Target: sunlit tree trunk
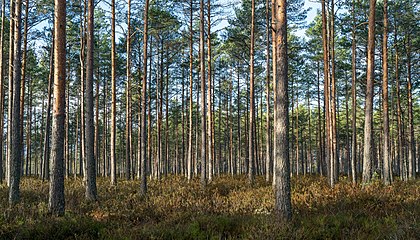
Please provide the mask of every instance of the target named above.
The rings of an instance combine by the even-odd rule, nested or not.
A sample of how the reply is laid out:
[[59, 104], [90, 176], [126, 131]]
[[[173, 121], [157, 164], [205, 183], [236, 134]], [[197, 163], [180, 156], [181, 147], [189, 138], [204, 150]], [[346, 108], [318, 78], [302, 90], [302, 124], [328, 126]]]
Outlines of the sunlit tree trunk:
[[335, 29], [334, 25], [335, 23], [334, 0], [331, 0], [331, 15], [329, 19], [330, 21], [330, 47], [331, 69], [331, 99], [330, 97], [331, 104], [330, 113], [331, 123], [330, 127], [331, 135], [331, 158], [332, 156], [331, 163], [331, 173], [330, 185], [332, 186], [338, 182], [339, 170], [339, 150], [337, 138], [337, 117], [336, 96], [336, 86], [335, 53]]
[[189, 125], [188, 144], [188, 148], [187, 171], [187, 178], [189, 182], [192, 178], [192, 165], [193, 158], [192, 160], [193, 141], [192, 143], [193, 137], [192, 138], [193, 132], [193, 33], [193, 2], [194, 1], [190, 0], [190, 9], [189, 30], [189, 34], [190, 32], [189, 39], [189, 95], [190, 93], [189, 102]]
[[59, 215], [63, 215], [65, 210], [64, 187], [64, 144], [66, 109], [65, 97], [66, 89], [66, 0], [55, 0], [54, 43], [54, 105], [52, 138], [51, 157], [52, 165], [48, 207], [50, 212]]
[[254, 106], [255, 108], [254, 89], [254, 42], [255, 20], [255, 0], [252, 0], [251, 3], [252, 4], [251, 9], [251, 22], [250, 55], [250, 107], [249, 130], [249, 134], [248, 143], [249, 153], [248, 180], [250, 184], [253, 184], [255, 176], [255, 167], [254, 163], [255, 159], [255, 144], [254, 146], [255, 138], [254, 126], [255, 124], [255, 111]]
[[376, 0], [370, 0], [369, 18], [368, 35], [367, 63], [367, 79], [366, 92], [365, 115], [364, 138], [363, 167], [363, 177], [362, 181], [364, 185], [371, 181], [372, 173], [372, 156], [373, 122], [373, 95], [374, 87], [373, 89], [374, 81], [374, 61], [375, 39], [375, 12]]
[[333, 173], [331, 170], [331, 164], [333, 160], [331, 153], [332, 152], [331, 135], [331, 125], [330, 96], [329, 63], [329, 51], [327, 33], [327, 10], [325, 5], [325, 0], [321, 0], [322, 8], [322, 28], [323, 50], [324, 72], [324, 95], [325, 129], [325, 133], [326, 137], [325, 144], [325, 156], [324, 160], [327, 165], [327, 171], [330, 182], [330, 186], [333, 186], [334, 182], [330, 180], [333, 179]]
[[278, 218], [285, 221], [290, 221], [292, 217], [291, 195], [289, 154], [288, 143], [289, 136], [288, 132], [289, 126], [288, 119], [288, 64], [287, 41], [287, 29], [286, 6], [286, 0], [276, 0], [274, 5], [277, 6], [271, 10], [275, 11], [274, 27], [276, 34], [276, 38], [272, 40], [276, 47], [276, 78], [274, 96], [275, 105], [274, 118], [274, 139], [275, 145], [274, 156], [276, 160], [275, 171], [276, 171], [275, 176], [276, 181], [275, 188], [275, 212]]

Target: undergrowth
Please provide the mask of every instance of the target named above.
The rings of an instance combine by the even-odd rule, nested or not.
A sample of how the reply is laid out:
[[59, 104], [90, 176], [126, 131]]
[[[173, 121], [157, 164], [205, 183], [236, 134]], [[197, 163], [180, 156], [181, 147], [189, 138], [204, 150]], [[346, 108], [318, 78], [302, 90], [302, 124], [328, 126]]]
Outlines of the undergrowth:
[[312, 176], [292, 178], [293, 221], [289, 224], [278, 223], [272, 214], [274, 199], [271, 185], [259, 177], [252, 187], [248, 185], [245, 177], [222, 176], [213, 180], [204, 191], [200, 186], [199, 180], [195, 179], [189, 183], [182, 177], [170, 176], [160, 181], [149, 181], [147, 197], [139, 197], [139, 181], [119, 181], [117, 186], [111, 186], [108, 179], [98, 178], [99, 202], [93, 203], [84, 201], [84, 188], [81, 179], [70, 179], [65, 181], [66, 213], [64, 217], [55, 217], [48, 214], [48, 183], [32, 178], [23, 178], [21, 184], [21, 202], [15, 207], [9, 210], [7, 202], [7, 187], [0, 185], [0, 211], [0, 239], [7, 239], [415, 239], [419, 237], [420, 229], [420, 181], [404, 182], [396, 182], [391, 186], [383, 186], [379, 181], [363, 187], [353, 185], [344, 178], [334, 188], [330, 188], [325, 178]]

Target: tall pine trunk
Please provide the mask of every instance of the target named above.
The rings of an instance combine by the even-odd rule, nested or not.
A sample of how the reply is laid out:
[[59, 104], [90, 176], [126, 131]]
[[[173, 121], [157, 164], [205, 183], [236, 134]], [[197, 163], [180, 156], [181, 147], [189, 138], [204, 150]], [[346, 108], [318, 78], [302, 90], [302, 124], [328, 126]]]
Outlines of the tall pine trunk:
[[388, 45], [387, 47], [388, 41], [388, 25], [387, 4], [387, 0], [384, 0], [383, 13], [383, 20], [384, 24], [383, 31], [383, 46], [382, 54], [383, 62], [382, 69], [383, 67], [382, 86], [383, 110], [383, 180], [385, 185], [391, 184], [390, 173], [391, 175], [390, 156], [390, 148], [389, 127], [388, 96]]
[[290, 176], [290, 168], [288, 142], [289, 136], [288, 90], [288, 64], [287, 41], [287, 29], [286, 6], [286, 0], [276, 0], [275, 3], [276, 7], [271, 10], [275, 12], [275, 23], [274, 27], [276, 34], [276, 38], [272, 40], [276, 47], [276, 76], [274, 96], [275, 105], [274, 118], [274, 130], [275, 128], [274, 141], [275, 145], [274, 156], [276, 160], [275, 171], [275, 212], [278, 218], [286, 221], [290, 221], [292, 217], [291, 195]]
[[111, 5], [111, 13], [112, 11], [111, 20], [111, 80], [112, 84], [111, 88], [112, 94], [111, 92], [112, 97], [111, 112], [111, 149], [110, 157], [111, 157], [110, 161], [111, 181], [111, 185], [117, 185], [116, 162], [116, 127], [117, 129], [116, 122], [116, 65], [116, 58], [115, 27], [115, 0], [112, 0]]
[[370, 0], [368, 35], [367, 63], [366, 101], [365, 106], [365, 114], [364, 137], [363, 166], [363, 177], [362, 181], [364, 185], [371, 181], [372, 173], [372, 152], [373, 130], [373, 114], [374, 76], [374, 61], [375, 39], [375, 12], [376, 0]]
[[146, 134], [146, 129], [147, 125], [146, 124], [147, 92], [147, 61], [148, 53], [147, 55], [148, 25], [148, 20], [149, 0], [146, 0], [144, 10], [144, 18], [143, 41], [143, 72], [141, 100], [142, 101], [141, 116], [141, 169], [140, 173], [141, 177], [140, 182], [141, 180], [140, 189], [140, 194], [144, 196], [147, 192], [147, 179], [146, 177], [147, 173], [146, 169], [147, 159], [147, 140], [148, 136]]
[[3, 158], [4, 160], [3, 151], [3, 144], [4, 122], [4, 86], [5, 82], [4, 71], [5, 56], [4, 51], [4, 45], [5, 15], [5, 0], [2, 0], [1, 15], [1, 19], [0, 40], [0, 94], [0, 185], [1, 183], [2, 185], [4, 176], [3, 175]]
[[20, 183], [21, 163], [21, 145], [20, 134], [21, 130], [20, 123], [20, 98], [21, 90], [20, 92], [21, 74], [21, 49], [22, 37], [21, 30], [22, 26], [21, 13], [22, 4], [21, 0], [17, 0], [15, 3], [15, 15], [14, 38], [13, 81], [13, 102], [11, 112], [12, 110], [11, 131], [11, 139], [10, 162], [10, 179], [9, 198], [9, 202], [10, 206], [14, 206], [19, 200], [20, 191], [19, 188]]
[[65, 95], [66, 91], [66, 0], [55, 0], [54, 43], [54, 97], [54, 106], [53, 121], [52, 140], [51, 155], [52, 167], [49, 194], [49, 211], [58, 215], [63, 215], [65, 210], [64, 187], [64, 144], [66, 109]]
[[93, 107], [93, 84], [94, 42], [94, 4], [93, 0], [88, 0], [87, 41], [87, 46], [86, 79], [86, 84], [85, 88], [86, 92], [85, 97], [85, 126], [86, 148], [86, 189], [85, 196], [87, 200], [92, 201], [97, 201], [96, 173], [96, 160], [94, 154], [94, 129], [95, 129], [93, 121], [94, 116]]
[[251, 0], [251, 27], [250, 50], [250, 107], [249, 130], [249, 136], [248, 141], [249, 153], [248, 180], [250, 184], [253, 184], [255, 176], [255, 164], [254, 166], [255, 158], [255, 133], [254, 129], [255, 121], [255, 112], [254, 81], [254, 43], [255, 21], [255, 0]]
[[201, 178], [200, 182], [203, 189], [207, 183], [207, 173], [206, 169], [207, 163], [206, 158], [207, 160], [207, 147], [206, 118], [206, 90], [205, 73], [205, 69], [204, 34], [204, 0], [200, 0], [200, 47], [199, 45], [200, 53], [200, 71], [201, 91], [202, 95], [201, 96], [201, 151]]

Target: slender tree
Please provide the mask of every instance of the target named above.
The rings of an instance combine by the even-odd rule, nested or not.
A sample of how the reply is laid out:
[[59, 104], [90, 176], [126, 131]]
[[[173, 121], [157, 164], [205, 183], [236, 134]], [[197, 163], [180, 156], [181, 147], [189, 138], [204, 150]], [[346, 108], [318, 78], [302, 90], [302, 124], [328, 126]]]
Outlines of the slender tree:
[[147, 61], [148, 53], [147, 55], [148, 27], [148, 18], [149, 4], [149, 0], [146, 0], [144, 10], [144, 18], [143, 41], [143, 70], [142, 87], [142, 91], [141, 102], [142, 100], [141, 109], [142, 113], [141, 114], [141, 150], [142, 154], [141, 159], [141, 174], [140, 194], [144, 196], [147, 192], [147, 180], [146, 176], [147, 172], [146, 170], [147, 158], [147, 141], [148, 137], [146, 134], [146, 126], [147, 128], [146, 119], [147, 98]]
[[266, 170], [266, 181], [269, 182], [270, 180], [270, 176], [272, 171], [271, 166], [272, 166], [271, 159], [271, 154], [272, 156], [271, 149], [271, 132], [270, 109], [270, 73], [270, 41], [271, 27], [269, 14], [270, 4], [269, 0], [266, 0], [266, 26], [267, 24], [266, 33], [267, 42], [266, 49], [267, 53], [266, 60], [266, 72], [267, 70], [266, 79], [266, 115]]
[[127, 26], [126, 49], [126, 56], [127, 54], [126, 63], [126, 126], [125, 124], [126, 130], [126, 135], [125, 133], [126, 141], [126, 163], [125, 165], [126, 179], [129, 180], [131, 179], [131, 55], [131, 0], [128, 0], [127, 21]]
[[[49, 178], [50, 169], [49, 168], [50, 158], [49, 152], [50, 154], [50, 143], [51, 121], [51, 106], [53, 86], [54, 76], [54, 41], [53, 43], [50, 52], [49, 74], [48, 81], [48, 90], [46, 115], [44, 139], [44, 142], [42, 171], [41, 176], [42, 174], [42, 180], [48, 180]], [[54, 30], [52, 30], [52, 34], [54, 37]]]
[[15, 14], [14, 43], [13, 76], [13, 108], [8, 111], [12, 111], [11, 130], [11, 139], [10, 162], [10, 177], [9, 200], [9, 204], [12, 206], [16, 204], [19, 200], [19, 196], [20, 192], [19, 187], [20, 182], [21, 164], [21, 148], [20, 133], [21, 129], [20, 124], [20, 98], [21, 90], [20, 92], [21, 74], [21, 51], [22, 35], [21, 31], [22, 27], [22, 18], [21, 14], [22, 4], [21, 0], [15, 0]]
[[5, 85], [4, 68], [5, 57], [4, 50], [4, 45], [5, 15], [5, 0], [2, 0], [1, 13], [1, 19], [0, 40], [0, 93], [0, 150], [1, 148], [0, 155], [0, 185], [3, 181], [3, 177], [4, 179], [3, 172], [3, 143], [4, 121], [4, 83]]
[[389, 154], [390, 150], [389, 126], [389, 122], [388, 101], [388, 43], [388, 29], [387, 0], [384, 0], [383, 5], [384, 3], [383, 10], [383, 24], [384, 22], [383, 30], [383, 34], [382, 65], [383, 70], [382, 83], [382, 89], [383, 111], [383, 180], [385, 185], [389, 185], [391, 182], [390, 176], [391, 172], [390, 165], [390, 158]]
[[21, 118], [20, 121], [21, 131], [20, 138], [22, 149], [22, 159], [24, 159], [24, 153], [25, 153], [23, 145], [23, 137], [24, 129], [23, 131], [24, 122], [23, 124], [24, 120], [25, 98], [26, 77], [27, 55], [28, 31], [28, 26], [29, 0], [25, 0], [25, 8], [23, 38], [22, 60], [21, 77], [21, 86], [20, 107], [20, 114]]
[[190, 33], [189, 38], [189, 96], [189, 125], [188, 144], [188, 148], [187, 171], [187, 177], [188, 181], [190, 181], [192, 177], [192, 163], [193, 159], [192, 158], [193, 152], [192, 154], [193, 149], [192, 145], [193, 145], [193, 110], [193, 60], [194, 62], [193, 55], [193, 34], [194, 36], [193, 27], [193, 0], [190, 0], [190, 8], [189, 31]]
[[213, 163], [214, 159], [213, 152], [214, 154], [213, 147], [213, 134], [212, 99], [212, 59], [211, 36], [211, 0], [207, 0], [207, 57], [207, 76], [208, 80], [207, 93], [207, 101], [208, 105], [207, 108], [208, 122], [207, 126], [208, 142], [208, 179], [211, 183], [213, 176], [213, 170], [214, 168]]
[[112, 11], [111, 20], [111, 78], [112, 84], [111, 88], [112, 94], [111, 119], [111, 152], [110, 156], [111, 156], [110, 162], [111, 180], [111, 185], [117, 185], [116, 166], [116, 127], [117, 129], [116, 122], [116, 56], [115, 31], [115, 0], [111, 0], [111, 13]]
[[253, 184], [255, 176], [255, 144], [254, 146], [255, 138], [254, 126], [255, 124], [255, 101], [254, 96], [255, 92], [254, 87], [254, 47], [255, 43], [254, 39], [255, 29], [255, 0], [251, 0], [251, 36], [250, 41], [251, 39], [250, 46], [250, 107], [249, 130], [249, 134], [248, 143], [249, 153], [248, 180], [250, 184]]
[[93, 107], [93, 78], [94, 36], [94, 0], [88, 0], [87, 43], [87, 51], [86, 74], [86, 84], [85, 88], [86, 92], [85, 97], [85, 126], [86, 148], [86, 191], [85, 196], [87, 200], [92, 201], [97, 201], [96, 174], [96, 160], [94, 154], [94, 125], [93, 120], [94, 116]]
[[368, 33], [367, 65], [367, 78], [366, 93], [365, 114], [364, 137], [363, 165], [363, 180], [362, 178], [363, 185], [369, 183], [371, 179], [372, 164], [372, 148], [373, 126], [373, 102], [374, 68], [374, 61], [375, 39], [375, 12], [376, 0], [370, 0], [369, 14]]
[[412, 81], [411, 50], [411, 38], [410, 33], [407, 33], [406, 40], [407, 67], [407, 94], [408, 116], [408, 178], [411, 180], [415, 179], [416, 172], [415, 171], [415, 159], [416, 153], [414, 135], [414, 130], [413, 107], [413, 99], [412, 95], [413, 89]]
[[355, 185], [357, 181], [356, 163], [357, 149], [356, 123], [356, 38], [355, 33], [356, 35], [355, 13], [355, 0], [353, 0], [352, 3], [352, 59], [352, 90], [351, 88], [352, 94], [352, 132], [351, 155], [351, 163], [352, 181], [353, 185]]
[[207, 160], [207, 147], [206, 118], [206, 89], [205, 74], [204, 39], [204, 0], [200, 0], [200, 47], [199, 45], [200, 53], [200, 71], [201, 91], [202, 95], [201, 96], [201, 150], [201, 187], [205, 187], [207, 183], [207, 173], [206, 169], [207, 163], [206, 158]]
[[11, 160], [12, 138], [12, 120], [13, 98], [13, 74], [14, 76], [13, 68], [13, 64], [14, 58], [14, 43], [15, 23], [16, 19], [15, 18], [15, 10], [14, 12], [15, 0], [10, 0], [9, 9], [9, 49], [8, 84], [8, 100], [7, 133], [7, 148], [6, 171], [6, 184], [10, 187], [10, 172]]
[[66, 84], [66, 0], [55, 0], [54, 43], [54, 106], [53, 119], [52, 142], [51, 155], [52, 167], [49, 194], [49, 202], [48, 206], [50, 211], [55, 214], [62, 215], [64, 214], [65, 207], [64, 190], [64, 143], [66, 108], [65, 96]]

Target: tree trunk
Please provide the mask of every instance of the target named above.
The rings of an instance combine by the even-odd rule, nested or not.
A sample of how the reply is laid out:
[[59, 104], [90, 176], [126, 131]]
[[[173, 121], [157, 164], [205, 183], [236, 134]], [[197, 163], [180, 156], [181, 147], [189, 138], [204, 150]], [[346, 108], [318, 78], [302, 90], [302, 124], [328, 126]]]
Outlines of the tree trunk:
[[21, 92], [20, 88], [21, 78], [21, 49], [22, 37], [21, 30], [22, 26], [21, 12], [22, 4], [21, 0], [15, 0], [15, 17], [14, 36], [13, 81], [13, 108], [8, 110], [12, 110], [11, 131], [10, 171], [9, 205], [14, 206], [19, 200], [20, 190], [19, 190], [21, 166], [21, 142], [20, 137], [21, 131], [20, 122], [20, 96]]
[[115, 0], [111, 0], [111, 13], [112, 11], [111, 20], [111, 80], [112, 84], [111, 88], [112, 94], [111, 92], [112, 97], [111, 116], [111, 151], [110, 155], [111, 157], [110, 161], [111, 179], [111, 185], [117, 185], [116, 164], [116, 127], [117, 129], [116, 122], [116, 65], [116, 59], [115, 28]]
[[[94, 144], [94, 156], [96, 160], [97, 168], [96, 172], [98, 174], [96, 175], [100, 175], [100, 171], [101, 163], [100, 159], [99, 134], [99, 99], [100, 93], [99, 95], [100, 83], [100, 64], [98, 64], [97, 69], [97, 77], [95, 85], [96, 85], [95, 96], [95, 119]], [[99, 60], [99, 51], [97, 56]]]
[[391, 176], [390, 159], [390, 148], [389, 144], [390, 140], [389, 135], [389, 123], [388, 100], [388, 45], [387, 47], [388, 41], [388, 29], [387, 0], [384, 0], [384, 4], [383, 9], [384, 10], [383, 17], [384, 26], [383, 29], [383, 48], [382, 52], [383, 64], [382, 88], [383, 108], [383, 180], [385, 185], [390, 185], [391, 183], [390, 174]]
[[248, 141], [249, 153], [248, 180], [250, 184], [253, 184], [255, 176], [255, 167], [254, 163], [255, 159], [255, 134], [254, 130], [255, 120], [255, 111], [254, 106], [255, 108], [254, 89], [254, 42], [255, 20], [255, 0], [251, 0], [251, 22], [250, 55], [250, 108], [249, 131], [249, 137]]
[[85, 101], [85, 112], [86, 110], [85, 119], [86, 155], [86, 191], [85, 196], [88, 201], [97, 201], [96, 174], [96, 160], [94, 154], [94, 128], [93, 119], [94, 115], [93, 108], [93, 74], [94, 40], [94, 5], [93, 0], [88, 0], [88, 10], [87, 43], [87, 51], [86, 74], [86, 83], [85, 90], [86, 88]]
[[127, 181], [131, 179], [131, 123], [131, 67], [131, 27], [130, 23], [131, 9], [131, 0], [128, 0], [127, 21], [127, 26], [126, 49], [126, 56], [127, 54], [126, 63], [126, 125], [126, 137], [125, 141], [126, 143], [126, 153], [125, 155], [126, 159], [125, 173]]
[[325, 174], [323, 170], [324, 155], [323, 146], [323, 133], [321, 125], [321, 111], [320, 84], [320, 65], [318, 60], [317, 63], [317, 88], [318, 116], [318, 126], [317, 124], [318, 131], [317, 129], [318, 135], [318, 154], [317, 161], [318, 159], [317, 166], [317, 172], [322, 176], [326, 175]]
[[269, 8], [270, 10], [269, 3], [270, 5], [269, 0], [266, 0], [266, 26], [267, 24], [266, 33], [267, 42], [266, 49], [267, 53], [266, 62], [266, 69], [267, 73], [266, 78], [266, 115], [267, 113], [266, 120], [266, 181], [269, 183], [272, 170], [271, 155], [272, 150], [271, 149], [271, 142], [270, 107], [270, 53], [270, 34], [271, 26], [269, 14]]
[[[23, 40], [22, 61], [21, 86], [20, 107], [20, 115], [21, 117], [20, 122], [21, 120], [20, 125], [21, 129], [20, 138], [22, 148], [21, 157], [23, 161], [25, 153], [24, 149], [23, 139], [24, 132], [23, 128], [24, 124], [23, 122], [24, 118], [25, 100], [26, 70], [27, 62], [27, 49], [28, 23], [29, 1], [30, 0], [25, 0], [25, 8], [24, 27]], [[23, 173], [23, 163], [22, 165], [22, 175]], [[26, 151], [27, 153], [27, 148]]]
[[373, 111], [374, 71], [374, 61], [375, 39], [375, 12], [376, 0], [370, 0], [369, 19], [368, 35], [367, 66], [367, 81], [366, 92], [365, 115], [364, 138], [363, 167], [363, 177], [362, 181], [364, 185], [371, 181], [372, 171], [372, 155], [373, 121]]
[[335, 16], [334, 7], [334, 0], [331, 0], [331, 14], [330, 19], [330, 47], [331, 69], [331, 99], [330, 97], [331, 105], [330, 114], [331, 122], [330, 128], [331, 134], [331, 144], [332, 142], [331, 148], [332, 152], [331, 153], [332, 158], [331, 161], [331, 186], [338, 182], [339, 172], [339, 149], [337, 139], [337, 117], [336, 96], [336, 88], [335, 65], [335, 36], [334, 21]]
[[352, 3], [352, 59], [352, 90], [351, 88], [352, 94], [352, 132], [351, 155], [351, 164], [352, 182], [354, 186], [357, 182], [356, 160], [357, 154], [357, 142], [356, 127], [357, 129], [356, 122], [356, 104], [357, 106], [356, 99], [356, 38], [355, 33], [356, 35], [355, 14], [355, 0], [353, 0]]
[[240, 106], [241, 102], [240, 89], [240, 78], [239, 65], [237, 68], [237, 128], [238, 132], [237, 137], [237, 146], [238, 150], [237, 157], [237, 161], [238, 161], [236, 165], [237, 172], [235, 173], [242, 174], [241, 155], [241, 148], [242, 144], [241, 137], [241, 121]]
[[407, 84], [408, 118], [408, 132], [409, 130], [408, 137], [408, 178], [411, 180], [415, 179], [415, 158], [416, 154], [414, 133], [413, 112], [413, 103], [412, 90], [411, 67], [411, 42], [410, 35], [408, 32], [406, 49], [407, 55]]
[[[276, 18], [276, 11], [278, 4], [277, 5], [277, 0], [271, 0], [271, 24], [270, 22], [272, 41], [272, 59], [273, 65], [272, 63], [273, 81], [273, 91], [275, 95], [276, 88], [277, 64], [277, 53], [276, 36], [274, 21]], [[274, 136], [273, 137], [273, 148], [271, 152], [271, 153], [273, 157], [273, 164], [272, 162], [273, 170], [273, 177], [272, 186], [275, 187], [276, 181], [276, 158], [274, 155], [274, 151], [273, 151], [275, 147]], [[273, 113], [275, 116], [276, 108], [276, 102], [274, 98], [274, 104]], [[273, 132], [275, 131], [274, 126], [273, 124]], [[275, 135], [275, 133], [272, 134]]]
[[201, 98], [201, 155], [201, 178], [200, 182], [203, 189], [207, 183], [207, 173], [206, 169], [207, 163], [206, 159], [207, 157], [207, 145], [206, 122], [206, 93], [205, 70], [205, 61], [204, 54], [205, 56], [204, 47], [204, 0], [200, 0], [200, 58], [200, 68], [201, 90], [202, 95]]
[[142, 154], [141, 159], [141, 175], [140, 194], [144, 196], [146, 195], [147, 191], [146, 165], [147, 161], [147, 140], [148, 136], [146, 134], [146, 124], [147, 92], [147, 59], [148, 53], [147, 55], [148, 25], [148, 20], [149, 0], [146, 0], [144, 10], [144, 18], [143, 41], [143, 69], [142, 90], [142, 94], [141, 99], [142, 103], [141, 116], [142, 114], [141, 121], [141, 150]]
[[332, 151], [331, 126], [330, 95], [329, 62], [329, 51], [327, 33], [327, 20], [326, 11], [325, 0], [321, 0], [322, 8], [322, 28], [323, 50], [324, 72], [324, 94], [325, 128], [325, 133], [326, 137], [325, 144], [325, 162], [327, 165], [327, 171], [330, 182], [330, 186], [333, 187], [334, 181], [330, 181], [333, 179], [333, 173], [331, 170], [331, 164], [333, 160], [332, 155]]
[[208, 137], [208, 150], [207, 148], [208, 154], [208, 181], [210, 182], [212, 181], [213, 169], [214, 168], [213, 163], [214, 159], [213, 152], [212, 140], [213, 136], [212, 125], [212, 65], [211, 38], [211, 0], [207, 0], [207, 51], [208, 49], [207, 58], [207, 75], [208, 79], [207, 94], [207, 101], [208, 107], [207, 105], [208, 119], [207, 131]]
[[66, 1], [60, 0], [55, 0], [55, 18], [54, 27], [55, 31], [54, 38], [54, 90], [54, 108], [53, 119], [52, 142], [51, 155], [52, 167], [49, 194], [49, 211], [58, 215], [63, 215], [65, 210], [64, 187], [64, 144], [66, 109], [65, 97], [66, 89], [66, 8]]
[[[41, 173], [43, 182], [44, 180], [49, 180], [49, 173], [50, 173], [49, 169], [50, 163], [49, 159], [50, 155], [50, 142], [51, 120], [51, 105], [52, 95], [51, 97], [53, 87], [54, 75], [54, 43], [55, 45], [54, 41], [51, 47], [50, 58], [50, 66], [48, 82], [48, 89], [46, 117], [46, 124], [44, 138], [43, 161], [42, 173]], [[53, 36], [54, 34], [54, 29], [52, 32]]]
[[80, 170], [80, 174], [83, 175], [84, 181], [86, 181], [86, 142], [85, 124], [86, 126], [85, 119], [85, 112], [84, 108], [85, 104], [85, 95], [86, 91], [85, 87], [86, 83], [85, 74], [85, 70], [86, 66], [85, 61], [86, 55], [85, 57], [86, 25], [86, 0], [80, 0], [80, 7], [84, 9], [80, 14], [81, 21], [80, 26], [80, 85], [80, 89], [81, 87], [80, 96], [80, 139], [81, 144], [80, 149], [80, 165], [79, 163]]
[[4, 160], [3, 151], [3, 144], [4, 122], [4, 86], [5, 82], [4, 71], [5, 56], [3, 48], [4, 48], [4, 44], [5, 16], [5, 0], [2, 0], [1, 15], [1, 20], [0, 41], [0, 95], [0, 185], [1, 183], [2, 185], [4, 176], [3, 175], [3, 158]]
[[193, 33], [193, 2], [194, 1], [190, 0], [190, 9], [189, 30], [190, 34], [189, 37], [189, 78], [190, 82], [189, 87], [189, 91], [190, 95], [189, 100], [189, 120], [188, 149], [187, 172], [187, 178], [189, 182], [192, 178], [192, 144], [193, 136], [192, 138], [193, 130]]
[[10, 0], [9, 11], [10, 16], [9, 17], [9, 58], [8, 65], [9, 63], [8, 74], [8, 115], [7, 120], [8, 118], [7, 131], [7, 148], [6, 171], [6, 185], [10, 187], [10, 182], [11, 180], [10, 175], [12, 143], [12, 125], [13, 93], [13, 72], [14, 50], [15, 16], [14, 5], [15, 7], [15, 0]]
[[274, 156], [276, 160], [275, 171], [276, 171], [275, 176], [276, 181], [275, 188], [275, 212], [278, 218], [285, 221], [290, 221], [292, 217], [291, 195], [290, 176], [290, 168], [288, 142], [289, 137], [288, 131], [289, 127], [288, 104], [288, 64], [287, 41], [287, 29], [286, 6], [286, 0], [276, 0], [275, 5], [275, 22], [274, 28], [276, 33], [276, 37], [273, 41], [276, 47], [276, 77], [274, 97], [275, 101], [274, 123], [275, 129], [274, 141], [275, 145]]

